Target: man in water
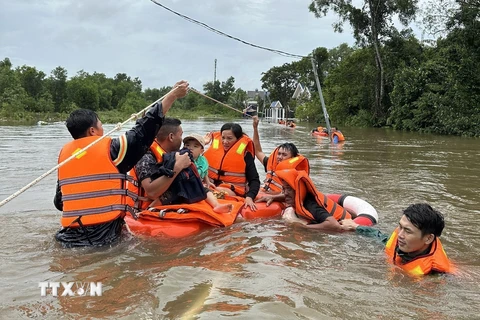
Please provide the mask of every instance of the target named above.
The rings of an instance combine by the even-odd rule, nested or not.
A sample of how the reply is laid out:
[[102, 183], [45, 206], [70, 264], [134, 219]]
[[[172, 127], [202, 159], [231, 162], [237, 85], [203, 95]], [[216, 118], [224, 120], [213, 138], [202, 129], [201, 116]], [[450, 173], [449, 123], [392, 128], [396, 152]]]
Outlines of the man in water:
[[351, 220], [346, 220], [340, 221], [342, 229], [377, 238], [385, 244], [385, 250], [392, 262], [408, 272], [409, 274], [417, 276], [432, 273], [450, 273], [454, 272], [454, 268], [447, 257], [439, 238], [444, 228], [444, 219], [441, 213], [425, 203], [412, 204], [404, 210], [398, 226], [390, 236], [385, 235], [375, 228], [364, 226], [360, 226]]
[[[90, 246], [99, 246], [113, 243], [119, 239], [124, 221], [125, 212], [133, 209], [128, 204], [129, 194], [126, 189], [126, 184], [132, 182], [130, 178], [126, 173], [132, 168], [149, 148], [164, 121], [164, 117], [176, 99], [183, 97], [187, 94], [189, 84], [185, 81], [176, 82], [173, 90], [167, 94], [161, 103], [157, 103], [147, 112], [145, 116], [137, 120], [135, 127], [125, 133], [118, 138], [100, 138], [104, 133], [102, 123], [95, 112], [87, 109], [79, 109], [72, 112], [66, 122], [67, 127], [74, 140], [66, 144], [62, 149], [59, 156], [59, 164], [74, 154], [77, 156], [58, 169], [58, 177], [57, 190], [54, 200], [55, 207], [62, 212], [61, 224], [62, 228], [54, 237], [65, 247]], [[96, 140], [101, 140], [86, 151], [81, 150]]]

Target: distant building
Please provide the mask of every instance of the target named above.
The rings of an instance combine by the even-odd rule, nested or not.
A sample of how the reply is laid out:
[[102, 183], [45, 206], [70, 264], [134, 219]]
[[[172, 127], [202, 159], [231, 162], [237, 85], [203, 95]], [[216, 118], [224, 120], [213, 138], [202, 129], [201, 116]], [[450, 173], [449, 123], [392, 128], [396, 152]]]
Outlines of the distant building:
[[298, 83], [294, 93], [292, 96], [293, 99], [299, 99], [310, 100], [311, 98], [311, 94], [308, 88], [308, 87], [301, 85], [303, 84]]
[[270, 106], [270, 108], [283, 108], [283, 107], [280, 101], [273, 101]]
[[279, 121], [277, 120], [285, 119], [285, 109], [282, 105], [280, 101], [273, 101], [270, 105], [265, 111], [265, 115], [264, 119], [268, 121], [273, 123], [277, 123]]
[[257, 89], [254, 91], [247, 91], [247, 99], [250, 100], [255, 100], [259, 99], [261, 100], [265, 100], [265, 98], [269, 95], [264, 91], [260, 91]]

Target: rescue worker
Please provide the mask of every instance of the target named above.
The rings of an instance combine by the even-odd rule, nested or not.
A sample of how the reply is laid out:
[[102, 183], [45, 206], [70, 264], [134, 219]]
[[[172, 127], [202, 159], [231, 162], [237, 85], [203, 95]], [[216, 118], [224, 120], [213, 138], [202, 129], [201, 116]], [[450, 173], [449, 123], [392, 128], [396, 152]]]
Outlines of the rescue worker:
[[106, 137], [84, 152], [78, 152], [103, 135], [104, 131], [100, 120], [95, 112], [85, 109], [79, 109], [72, 112], [66, 122], [66, 126], [74, 140], [66, 144], [59, 153], [59, 164], [77, 152], [76, 157], [58, 169], [57, 191], [54, 200], [54, 204], [58, 210], [63, 211], [61, 220], [62, 228], [57, 233], [55, 237], [64, 247], [89, 246], [99, 246], [113, 243], [119, 239], [124, 221], [125, 212], [132, 209], [127, 205], [128, 190], [126, 186], [127, 180], [131, 180], [126, 174], [137, 162], [148, 149], [164, 121], [164, 117], [176, 99], [183, 97], [187, 94], [189, 84], [185, 80], [175, 83], [174, 90], [167, 95], [161, 103], [156, 103], [142, 118], [138, 119], [134, 128], [117, 138]]
[[[182, 142], [183, 131], [180, 120], [175, 118], [165, 118], [163, 125], [158, 132], [155, 139], [150, 148], [137, 163], [135, 167], [135, 173], [140, 186], [142, 190], [141, 196], [145, 196], [151, 199], [159, 199], [162, 204], [170, 204], [174, 198], [173, 190], [169, 190], [172, 183], [182, 170], [188, 168], [192, 163], [188, 153], [179, 154], [179, 152]], [[166, 168], [162, 167], [164, 154], [175, 152], [175, 163], [173, 168]], [[140, 209], [146, 209], [150, 203], [139, 205]], [[163, 174], [159, 174], [159, 170], [163, 170]]]
[[385, 244], [385, 251], [391, 262], [414, 276], [420, 276], [435, 273], [453, 273], [454, 269], [444, 250], [439, 238], [444, 228], [444, 217], [440, 212], [432, 208], [429, 204], [423, 203], [419, 203], [411, 205], [404, 210], [398, 226], [389, 237], [373, 227], [361, 226], [350, 220], [344, 220], [340, 222], [344, 230], [353, 231], [359, 234], [375, 237]]

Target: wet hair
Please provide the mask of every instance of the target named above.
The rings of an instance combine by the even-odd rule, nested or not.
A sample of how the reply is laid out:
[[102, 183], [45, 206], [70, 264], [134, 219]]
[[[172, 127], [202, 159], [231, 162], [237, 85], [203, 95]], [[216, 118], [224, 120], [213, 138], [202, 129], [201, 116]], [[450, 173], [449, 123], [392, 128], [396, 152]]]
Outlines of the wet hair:
[[89, 128], [93, 127], [97, 128], [97, 123], [99, 119], [97, 114], [93, 111], [88, 109], [77, 109], [72, 112], [69, 116], [66, 121], [66, 126], [71, 135], [73, 139], [77, 139], [82, 138], [87, 136], [87, 132]]
[[178, 131], [182, 121], [176, 118], [172, 118], [166, 117], [163, 122], [156, 136], [156, 137], [159, 141], [163, 141], [167, 139], [170, 133], [176, 134]]
[[429, 234], [433, 234], [437, 237], [440, 237], [445, 225], [443, 215], [438, 211], [434, 209], [429, 205], [425, 203], [419, 203], [417, 204], [413, 204], [406, 208], [403, 213], [410, 222], [421, 231], [422, 236]]
[[243, 135], [244, 134], [242, 128], [239, 124], [233, 123], [226, 123], [221, 127], [220, 132], [222, 132], [226, 130], [231, 130], [234, 135], [237, 139], [240, 139]]
[[284, 143], [280, 145], [279, 144], [278, 148], [282, 148], [290, 152], [292, 156], [293, 157], [294, 157], [298, 156], [299, 152], [296, 146], [292, 143]]

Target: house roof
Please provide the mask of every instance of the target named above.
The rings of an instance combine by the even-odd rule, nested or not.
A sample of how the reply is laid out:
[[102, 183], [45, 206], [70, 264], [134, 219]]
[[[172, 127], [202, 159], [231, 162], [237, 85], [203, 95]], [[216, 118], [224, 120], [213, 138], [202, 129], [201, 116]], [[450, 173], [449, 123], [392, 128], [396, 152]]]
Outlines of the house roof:
[[305, 85], [305, 88], [302, 84], [298, 83], [294, 93], [293, 92], [292, 98], [296, 99], [302, 96], [302, 95], [307, 97], [309, 99], [311, 98], [311, 94], [309, 89]]
[[283, 108], [283, 107], [280, 101], [273, 101], [270, 106], [270, 108]]

